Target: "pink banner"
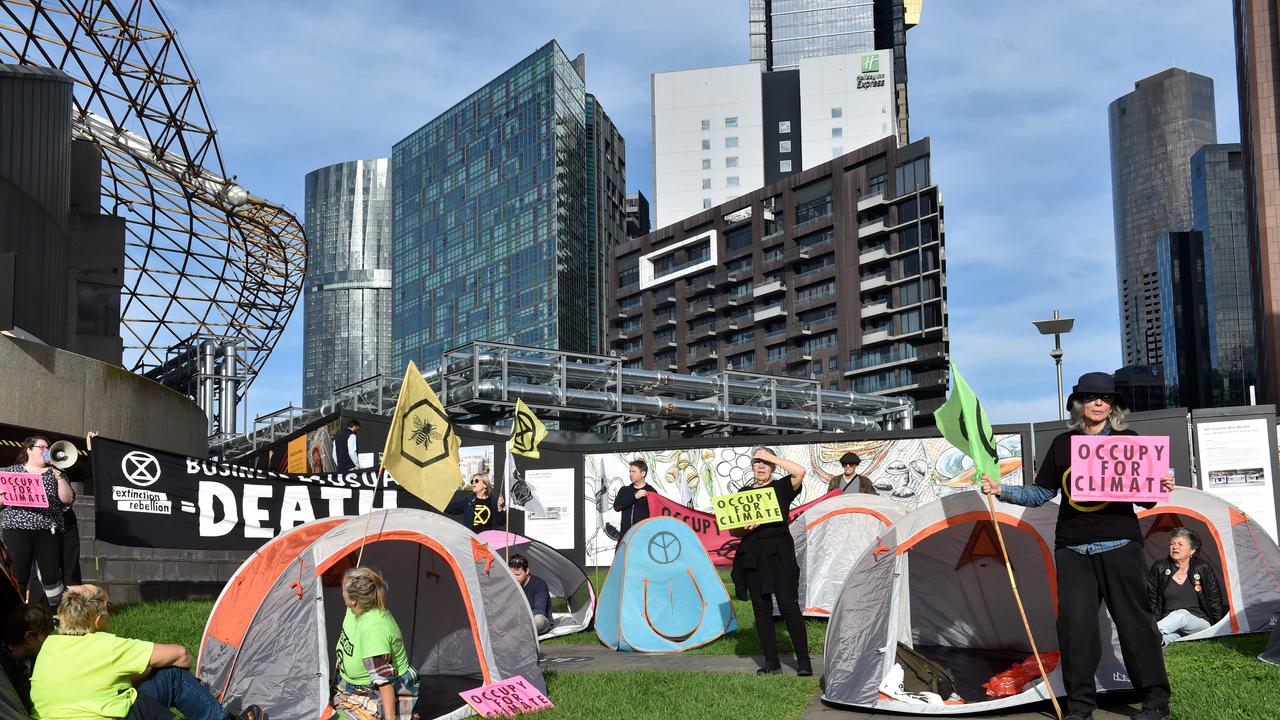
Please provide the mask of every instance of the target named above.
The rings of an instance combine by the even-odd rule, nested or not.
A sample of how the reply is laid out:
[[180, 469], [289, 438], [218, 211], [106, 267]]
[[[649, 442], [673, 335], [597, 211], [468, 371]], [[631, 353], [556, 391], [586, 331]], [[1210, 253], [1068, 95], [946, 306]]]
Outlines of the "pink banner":
[[1168, 436], [1125, 436], [1121, 435], [1093, 436], [1072, 436], [1071, 455], [1071, 499], [1077, 501], [1155, 502], [1167, 500], [1169, 494], [1161, 489], [1161, 480], [1169, 471], [1170, 442]]
[[[714, 514], [700, 511], [687, 507], [654, 492], [648, 492], [647, 497], [650, 517], [673, 517], [687, 524], [698, 536], [714, 564], [718, 566], [731, 566], [739, 539], [732, 536], [726, 531], [718, 531]], [[794, 519], [805, 510], [823, 500], [842, 494], [839, 489], [830, 491], [816, 499], [791, 509], [788, 516], [789, 521]]]
[[3, 501], [5, 505], [25, 507], [48, 507], [48, 500], [41, 476], [33, 473], [22, 473], [0, 472], [0, 491], [3, 495]]
[[481, 717], [512, 717], [554, 707], [548, 698], [522, 676], [512, 678], [458, 693]]

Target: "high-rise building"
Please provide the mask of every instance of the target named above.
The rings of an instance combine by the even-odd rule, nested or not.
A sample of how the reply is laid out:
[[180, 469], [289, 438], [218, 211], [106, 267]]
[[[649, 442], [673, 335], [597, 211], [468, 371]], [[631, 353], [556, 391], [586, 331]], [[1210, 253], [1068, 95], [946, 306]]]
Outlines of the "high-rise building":
[[803, 170], [809, 169], [885, 137], [896, 137], [893, 94], [894, 72], [890, 51], [871, 51], [864, 53], [803, 58], [797, 68], [766, 72], [757, 63], [653, 74], [654, 181], [657, 226], [665, 226]]
[[304, 406], [317, 407], [328, 401], [334, 390], [375, 375], [396, 372], [391, 345], [392, 294], [391, 179], [387, 157], [339, 163], [312, 171], [305, 176], [305, 220], [308, 260], [304, 281]]
[[650, 233], [651, 225], [649, 203], [643, 192], [637, 191], [626, 195], [624, 209], [626, 220], [626, 233], [628, 237], [637, 237]]
[[1110, 145], [1117, 279], [1124, 365], [1160, 365], [1162, 357], [1162, 325], [1155, 243], [1163, 234], [1188, 230], [1192, 225], [1190, 178], [1186, 168], [1191, 157], [1201, 146], [1217, 142], [1212, 79], [1173, 67], [1135, 83], [1135, 90], [1113, 101], [1109, 107]]
[[587, 93], [585, 107], [587, 144], [587, 241], [594, 271], [588, 274], [588, 314], [590, 318], [588, 348], [596, 354], [604, 350], [605, 310], [611, 296], [607, 280], [611, 275], [612, 249], [626, 237], [626, 188], [625, 145], [622, 136], [594, 95]]
[[613, 349], [630, 366], [698, 373], [731, 370], [815, 378], [825, 388], [915, 398], [920, 422], [931, 423], [931, 412], [943, 403], [947, 387], [948, 342], [944, 239], [940, 193], [930, 177], [928, 138], [901, 148], [891, 136], [622, 244], [615, 253], [617, 295], [611, 310]]
[[1211, 360], [1209, 328], [1209, 295], [1206, 288], [1204, 239], [1198, 231], [1166, 233], [1157, 240], [1156, 247], [1163, 340], [1163, 368], [1166, 407], [1204, 408], [1209, 405], [1209, 380]]
[[1250, 272], [1259, 402], [1280, 405], [1280, 214], [1273, 209], [1280, 205], [1280, 136], [1277, 132], [1277, 121], [1280, 117], [1280, 89], [1275, 82], [1275, 69], [1280, 66], [1280, 45], [1277, 41], [1277, 27], [1280, 23], [1280, 0], [1234, 0], [1235, 39], [1241, 144], [1245, 193], [1246, 232], [1250, 256]]
[[1240, 144], [1205, 145], [1192, 156], [1190, 165], [1193, 226], [1204, 239], [1205, 279], [1208, 301], [1208, 337], [1210, 345], [1211, 376], [1206, 379], [1209, 405], [1218, 407], [1249, 404], [1249, 388], [1256, 385], [1257, 374], [1248, 247], [1245, 216], [1243, 158]]
[[[396, 364], [437, 362], [446, 350], [472, 340], [487, 340], [589, 353], [598, 319], [592, 316], [593, 277], [600, 275], [599, 248], [590, 237], [605, 223], [619, 222], [619, 229], [603, 233], [621, 238], [621, 215], [610, 206], [621, 199], [604, 197], [611, 181], [621, 193], [622, 141], [594, 142], [589, 135], [584, 58], [570, 60], [554, 39], [399, 142], [392, 152], [394, 254], [393, 344]], [[593, 134], [599, 141], [616, 136], [597, 102], [591, 99]], [[593, 203], [599, 223], [591, 223], [589, 208]], [[596, 162], [597, 172], [589, 172], [590, 162]]]
[[748, 0], [750, 61], [758, 64], [766, 71], [797, 69], [802, 59], [880, 50], [890, 51], [892, 59], [894, 106], [899, 144], [909, 143], [906, 48], [906, 31], [920, 22], [922, 0], [861, 0], [857, 3], [846, 0]]

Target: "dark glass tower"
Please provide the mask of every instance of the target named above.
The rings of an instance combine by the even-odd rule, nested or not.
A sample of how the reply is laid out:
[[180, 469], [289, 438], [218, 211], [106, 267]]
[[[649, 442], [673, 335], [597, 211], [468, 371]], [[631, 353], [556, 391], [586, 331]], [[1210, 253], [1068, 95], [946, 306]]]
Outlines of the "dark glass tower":
[[593, 278], [600, 276], [599, 251], [593, 247], [589, 227], [589, 159], [594, 151], [588, 135], [584, 59], [570, 60], [553, 40], [393, 146], [395, 290], [392, 332], [396, 364], [437, 362], [444, 351], [472, 340], [488, 340], [582, 352], [591, 351], [599, 309], [591, 303]]
[[339, 163], [308, 173], [305, 178], [305, 211], [308, 260], [304, 283], [304, 407], [317, 407], [327, 402], [335, 389], [381, 373], [392, 373], [391, 318], [392, 285], [391, 192], [388, 158]]
[[1211, 356], [1208, 329], [1208, 293], [1206, 289], [1204, 242], [1199, 231], [1166, 233], [1156, 241], [1157, 268], [1159, 279], [1159, 295], [1162, 307], [1163, 357], [1162, 363], [1167, 407], [1203, 408], [1209, 405], [1208, 384]]
[[1172, 68], [1135, 83], [1135, 90], [1109, 104], [1109, 119], [1117, 278], [1124, 365], [1158, 365], [1162, 358], [1162, 321], [1155, 245], [1162, 235], [1189, 229], [1192, 223], [1190, 181], [1187, 165], [1191, 157], [1201, 146], [1217, 142], [1212, 79], [1176, 68]]
[[1242, 151], [1239, 143], [1204, 146], [1190, 159], [1193, 225], [1204, 239], [1205, 279], [1208, 298], [1208, 337], [1210, 345], [1211, 374], [1205, 383], [1209, 390], [1208, 400], [1213, 407], [1249, 404], [1249, 387], [1256, 384], [1256, 355], [1254, 341], [1252, 294], [1245, 216], [1245, 192]]

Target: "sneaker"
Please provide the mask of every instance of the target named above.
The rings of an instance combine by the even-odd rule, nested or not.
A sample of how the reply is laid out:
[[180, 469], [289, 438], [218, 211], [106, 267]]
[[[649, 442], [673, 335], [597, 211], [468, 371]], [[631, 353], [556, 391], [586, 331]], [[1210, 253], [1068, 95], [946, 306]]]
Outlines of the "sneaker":
[[1164, 720], [1170, 716], [1167, 708], [1149, 707], [1145, 707], [1140, 711], [1132, 716], [1132, 720]]
[[770, 665], [766, 664], [765, 666], [758, 669], [757, 671], [757, 675], [766, 675], [779, 674], [781, 671], [781, 665]]
[[237, 718], [237, 720], [267, 720], [266, 714], [259, 705], [250, 705], [245, 708]]

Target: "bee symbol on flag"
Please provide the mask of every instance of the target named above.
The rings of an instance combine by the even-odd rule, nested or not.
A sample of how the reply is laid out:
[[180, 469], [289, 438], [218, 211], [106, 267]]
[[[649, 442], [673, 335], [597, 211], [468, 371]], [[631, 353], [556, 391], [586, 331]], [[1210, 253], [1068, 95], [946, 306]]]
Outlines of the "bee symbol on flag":
[[438, 440], [440, 435], [439, 431], [433, 424], [414, 415], [413, 420], [414, 428], [410, 436], [411, 442], [424, 447]]

